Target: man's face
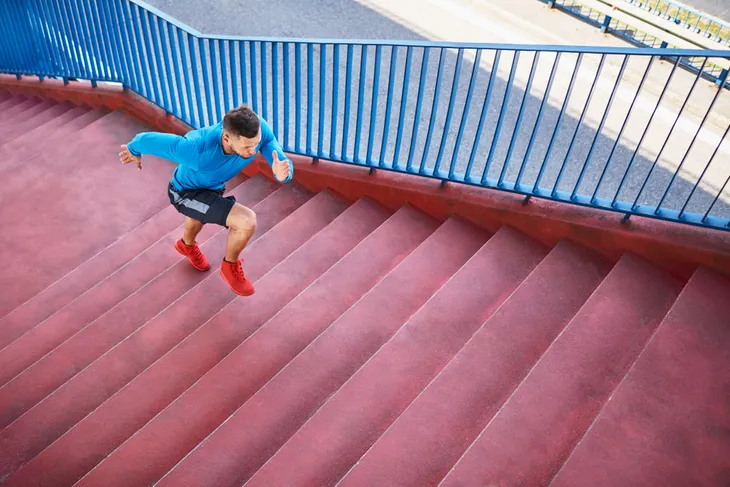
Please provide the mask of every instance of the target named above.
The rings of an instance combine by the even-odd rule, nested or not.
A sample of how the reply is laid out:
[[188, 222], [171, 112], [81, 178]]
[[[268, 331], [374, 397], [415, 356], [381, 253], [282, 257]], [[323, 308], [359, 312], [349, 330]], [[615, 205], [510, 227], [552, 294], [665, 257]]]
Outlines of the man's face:
[[241, 157], [245, 159], [252, 157], [256, 152], [257, 147], [261, 140], [261, 135], [260, 130], [254, 138], [248, 138], [231, 134], [227, 134], [229, 143], [232, 150]]

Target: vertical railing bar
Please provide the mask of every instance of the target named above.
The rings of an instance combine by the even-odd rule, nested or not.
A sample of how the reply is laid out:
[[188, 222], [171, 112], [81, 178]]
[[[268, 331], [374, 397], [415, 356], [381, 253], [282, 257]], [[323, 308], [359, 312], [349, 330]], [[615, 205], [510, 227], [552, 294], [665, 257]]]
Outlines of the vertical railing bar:
[[307, 118], [306, 141], [306, 151], [307, 155], [312, 155], [313, 124], [313, 56], [314, 58], [313, 49], [313, 44], [308, 42], [307, 47]]
[[[490, 149], [482, 176], [481, 181], [481, 185], [486, 185], [489, 171], [493, 162], [507, 110], [509, 106], [509, 101], [518, 65], [521, 52], [519, 51], [515, 51], [508, 81], [502, 101], [500, 113], [492, 140]], [[507, 159], [504, 164], [508, 164]]]
[[251, 92], [251, 102], [252, 108], [254, 112], [258, 113], [258, 96], [257, 79], [256, 70], [257, 66], [256, 55], [256, 49], [255, 47], [256, 41], [249, 41], [249, 64], [251, 72], [250, 80]]
[[295, 149], [297, 153], [301, 153], [301, 106], [302, 108], [301, 99], [302, 96], [301, 91], [301, 77], [302, 79], [301, 70], [301, 43], [295, 43], [295, 95], [296, 99], [295, 108]]
[[279, 130], [279, 84], [278, 51], [278, 42], [272, 42], [272, 70], [271, 74], [272, 84], [273, 117], [273, 125], [272, 125], [274, 133], [277, 138], [281, 137]]
[[288, 42], [284, 42], [282, 46], [283, 51], [284, 91], [284, 98], [283, 102], [284, 108], [284, 146], [288, 148], [292, 147], [289, 141], [290, 109], [290, 73], [289, 69], [290, 65], [290, 48]]
[[[205, 125], [205, 116], [201, 94], [199, 89], [201, 85], [200, 82], [198, 70], [198, 62], [196, 50], [196, 45], [197, 45], [195, 36], [186, 32], [188, 43], [188, 50], [190, 61], [190, 71], [192, 75], [194, 83], [193, 86], [198, 88], [195, 91], [195, 105], [198, 109], [194, 111], [193, 121], [194, 125], [199, 128]], [[192, 110], [193, 107], [193, 101], [191, 97], [190, 101]], [[187, 93], [191, 94], [190, 89]], [[185, 81], [189, 81], [187, 77]], [[180, 30], [181, 34], [184, 31]]]
[[[678, 219], [682, 219], [689, 202], [691, 200], [705, 175], [714, 160], [730, 129], [730, 125], [729, 124], [717, 145], [698, 179], [678, 215]], [[704, 216], [702, 221], [705, 221], [709, 212], [709, 208], [708, 211]]]
[[367, 69], [367, 60], [368, 46], [363, 44], [361, 47], [360, 66], [357, 110], [355, 143], [354, 148], [353, 162], [359, 163], [359, 152], [361, 141], [362, 125], [364, 101], [364, 92]]
[[45, 16], [49, 21], [54, 31], [57, 44], [61, 52], [60, 58], [63, 66], [66, 71], [65, 76], [69, 77], [80, 74], [80, 68], [76, 62], [73, 51], [68, 43], [68, 37], [66, 34], [67, 29], [59, 23], [57, 7], [49, 2], [40, 2], [39, 4]]
[[229, 66], [231, 79], [232, 102], [234, 107], [238, 107], [241, 106], [241, 90], [244, 89], [238, 81], [238, 74], [239, 70], [237, 68], [238, 64], [236, 53], [238, 42], [231, 40], [228, 41], [229, 61]]
[[93, 30], [93, 22], [87, 18], [84, 5], [80, 6], [73, 2], [76, 8], [77, 18], [81, 26], [81, 32], [85, 37], [85, 41], [88, 54], [89, 52], [94, 72], [94, 81], [106, 77], [102, 68], [103, 66], [103, 62], [99, 54], [95, 48], [99, 45], [95, 42], [95, 34]]
[[546, 90], [542, 100], [540, 108], [536, 117], [535, 124], [525, 155], [521, 164], [518, 176], [516, 180], [516, 188], [519, 188], [535, 142], [542, 118], [542, 116], [545, 107], [548, 102], [555, 77], [562, 53], [557, 51], [555, 60], [551, 70], [551, 74], [546, 86]]
[[19, 23], [13, 20], [12, 5], [7, 4], [6, 8], [8, 9], [8, 16], [11, 20], [7, 26], [9, 35], [7, 44], [2, 44], [8, 46], [7, 53], [10, 65], [6, 67], [10, 73], [10, 71], [15, 71], [17, 76], [19, 76], [23, 65], [20, 45], [19, 41], [22, 37], [16, 33], [16, 27], [19, 27]]
[[441, 141], [434, 168], [433, 175], [437, 177], [440, 167], [440, 166], [444, 152], [453, 114], [454, 105], [458, 94], [458, 89], [461, 69], [463, 63], [464, 51], [461, 47], [457, 53], [457, 57], [456, 64], [452, 81], [452, 88], [449, 101], [445, 123], [442, 135]]
[[546, 169], [547, 165], [563, 119], [568, 106], [569, 102], [582, 61], [583, 57], [583, 53], [579, 53], [576, 62], [568, 89], [551, 139], [537, 178], [533, 188], [533, 193], [539, 189], [539, 185]]
[[[159, 71], [159, 64], [158, 53], [152, 47], [153, 30], [150, 24], [150, 20], [148, 16], [151, 15], [148, 11], [140, 7], [136, 7], [140, 10], [140, 18], [149, 67], [152, 78], [152, 86], [155, 98], [154, 102], [159, 105], [164, 104], [167, 110], [167, 103], [163, 102], [164, 96], [164, 92], [159, 81], [161, 74]], [[149, 15], [144, 15], [143, 12]]]
[[730, 176], [728, 176], [728, 177], [723, 185], [720, 189], [713, 201], [706, 212], [705, 213], [702, 220], [702, 223], [706, 222], [707, 219], [712, 210], [719, 199], [724, 192], [726, 188], [730, 182]]
[[178, 45], [175, 41], [175, 37], [174, 32], [177, 27], [170, 23], [166, 23], [168, 37], [168, 41], [173, 60], [173, 64], [175, 68], [175, 85], [179, 103], [179, 115], [183, 121], [184, 120], [189, 119], [186, 109], [187, 107], [185, 101], [182, 72], [182, 58], [184, 55], [181, 51], [178, 55]]
[[457, 159], [462, 139], [468, 118], [471, 101], [480, 69], [481, 55], [482, 51], [480, 48], [476, 50], [475, 60], [472, 67], [472, 72], [463, 110], [460, 124], [456, 139], [448, 176], [449, 180], [454, 179]]
[[641, 80], [635, 93], [632, 100], [621, 128], [618, 133], [615, 139], [611, 150], [609, 154], [595, 189], [591, 197], [591, 203], [595, 205], [595, 200], [601, 184], [607, 172], [612, 157], [616, 149], [626, 127], [636, 101], [645, 82], [655, 57], [650, 57]]
[[643, 141], [655, 116], [672, 79], [674, 74], [675, 73], [680, 61], [680, 57], [678, 56], [675, 62], [659, 97], [651, 115], [639, 140], [632, 156], [625, 170], [617, 190], [611, 203], [611, 207], [615, 206], [618, 197], [630, 171]]
[[69, 15], [67, 17], [72, 32], [76, 42], [75, 43], [78, 50], [78, 55], [84, 69], [84, 77], [90, 80], [94, 83], [97, 77], [95, 73], [91, 58], [85, 48], [86, 41], [83, 29], [77, 25], [77, 19], [80, 23], [80, 20], [72, 2], [65, 6]]
[[624, 59], [621, 66], [615, 82], [605, 110], [598, 127], [594, 135], [589, 151], [583, 164], [582, 169], [576, 182], [570, 198], [572, 201], [575, 197], [579, 187], [582, 182], [595, 149], [598, 138], [606, 122], [614, 101], [617, 92], [623, 77], [629, 59], [629, 55], [624, 55]]
[[413, 53], [413, 48], [408, 45], [406, 52], [406, 62], [405, 62], [403, 79], [401, 101], [397, 131], [396, 142], [393, 161], [393, 168], [397, 170], [401, 170], [398, 163], [404, 129], [404, 121], [407, 104], [408, 92]]
[[[215, 124], [222, 120], [220, 84], [219, 75], [219, 70], [223, 64], [218, 62], [218, 54], [217, 52], [218, 40], [207, 39], [207, 43], [211, 61], [209, 65], [212, 82], [213, 99], [208, 98], [209, 107], [213, 104], [211, 124]], [[223, 61], [222, 55], [220, 60]], [[224, 76], [221, 71], [221, 76]]]
[[246, 41], [239, 41], [237, 42], [239, 54], [240, 67], [241, 83], [241, 89], [242, 103], [248, 105], [249, 105], [249, 89], [250, 83], [248, 83], [248, 80], [246, 56], [248, 49], [246, 49]]
[[172, 73], [173, 67], [171, 63], [171, 56], [169, 51], [173, 50], [174, 46], [170, 45], [168, 47], [167, 37], [165, 33], [164, 25], [168, 23], [160, 17], [157, 17], [157, 25], [159, 33], [159, 40], [161, 49], [162, 49], [167, 81], [167, 90], [169, 98], [169, 104], [167, 109], [177, 116], [182, 116], [179, 111], [174, 88]]
[[[690, 98], [693, 93], [697, 83], [701, 77], [703, 71], [708, 59], [706, 58], [702, 65], [679, 111], [678, 112], [676, 117], [661, 148], [658, 153], [643, 184], [632, 205], [632, 210], [636, 210], [637, 203], [657, 164], [665, 148], [667, 143], [673, 132]], [[721, 90], [718, 90], [718, 95], [719, 93]], [[660, 209], [658, 205], [657, 210]]]
[[208, 63], [205, 51], [205, 44], [209, 40], [205, 38], [199, 38], [198, 43], [199, 55], [201, 64], [202, 76], [202, 83], [204, 87], [205, 97], [205, 103], [204, 108], [207, 108], [207, 120], [206, 125], [210, 125], [214, 123], [214, 114], [213, 109], [214, 103], [211, 94], [209, 69], [210, 64]]
[[32, 41], [42, 46], [40, 48], [42, 56], [46, 59], [42, 59], [41, 72], [51, 73], [58, 70], [54, 67], [58, 65], [58, 61], [55, 57], [55, 50], [52, 50], [49, 46], [50, 35], [45, 32], [45, 28], [42, 21], [43, 19], [38, 11], [35, 4], [30, 3], [26, 12], [27, 17], [32, 29], [43, 37], [37, 38], [33, 38]]
[[61, 44], [58, 29], [54, 28], [54, 22], [48, 11], [48, 5], [44, 2], [40, 2], [37, 6], [40, 12], [39, 17], [42, 21], [38, 23], [44, 24], [43, 30], [48, 39], [54, 44], [55, 48], [51, 49], [51, 47], [47, 45], [47, 49], [53, 53], [53, 57], [54, 65], [59, 66], [64, 72], [63, 76], [65, 80], [69, 75], [70, 71], [67, 61], [68, 61], [67, 56], [63, 55], [62, 42]]
[[[665, 199], [682, 168], [697, 139], [719, 96], [722, 91], [722, 87], [715, 90], [713, 98], [694, 135], [679, 165], [675, 171], [665, 192], [655, 210], [655, 214], [658, 214]], [[720, 86], [723, 86], [727, 80], [728, 75], [727, 70], [722, 78]], [[688, 202], [687, 200], [685, 207]]]
[[181, 29], [175, 25], [174, 29], [176, 33], [180, 54], [181, 66], [185, 82], [185, 86], [187, 91], [187, 102], [188, 122], [193, 126], [197, 125], [195, 113], [194, 102], [192, 91], [192, 84], [190, 80], [190, 76], [191, 69], [188, 65], [188, 58], [190, 59], [190, 63], [192, 67], [194, 53], [192, 50], [188, 51], [185, 46], [185, 37], [186, 33]]
[[128, 49], [127, 54], [129, 58], [129, 64], [128, 68], [131, 76], [134, 82], [134, 88], [138, 93], [147, 94], [146, 87], [146, 80], [143, 74], [144, 70], [141, 59], [141, 50], [137, 48], [137, 43], [132, 25], [132, 15], [129, 9], [125, 7], [124, 0], [115, 1], [115, 9], [117, 14], [117, 18], [125, 40], [125, 50]]
[[[100, 7], [98, 2], [92, 0], [88, 1], [89, 9], [89, 16], [92, 17], [92, 24], [97, 32], [97, 39], [100, 39], [100, 47], [104, 58], [109, 79], [115, 79], [115, 71], [112, 66], [115, 62], [118, 69], [118, 63], [115, 59], [114, 53], [112, 46], [111, 38], [109, 35], [108, 28], [103, 25], [103, 17], [101, 13]], [[104, 1], [99, 3], [105, 3]]]
[[433, 134], [433, 130], [436, 120], [438, 108], [438, 103], [440, 95], [440, 91], [443, 75], [443, 66], [446, 49], [441, 48], [440, 51], [436, 82], [432, 104], [431, 115], [429, 120], [429, 124], [423, 152], [419, 169], [419, 174], [425, 174], [426, 160], [429, 152]]
[[[318, 133], [318, 142], [317, 151], [318, 157], [323, 157], [324, 144], [325, 120], [326, 90], [326, 56], [327, 44], [319, 44], [320, 53], [319, 54], [320, 73], [319, 78], [319, 110]], [[334, 113], [331, 117], [334, 118]]]
[[99, 7], [103, 13], [105, 19], [109, 26], [107, 30], [112, 29], [108, 35], [111, 46], [113, 52], [117, 70], [123, 84], [125, 88], [130, 86], [132, 82], [128, 67], [128, 63], [126, 59], [126, 53], [124, 47], [120, 26], [116, 23], [112, 14], [112, 7], [105, 1], [99, 3]]
[[335, 158], [337, 133], [338, 106], [339, 76], [340, 54], [339, 55], [340, 45], [335, 43], [333, 46], [333, 70], [332, 75], [333, 79], [332, 94], [331, 126], [330, 145], [330, 152], [329, 156], [331, 159]]
[[[234, 64], [225, 62], [230, 58], [226, 48], [228, 41], [217, 39], [218, 46], [218, 50], [220, 54], [221, 64], [220, 62], [221, 70], [221, 75], [223, 88], [222, 95], [222, 114], [226, 114], [231, 107], [232, 102], [233, 104], [230, 86], [231, 84], [229, 78], [229, 71], [232, 73], [234, 69]], [[227, 64], [228, 69], [225, 68]]]
[[20, 14], [12, 7], [16, 7], [20, 6], [16, 4], [14, 5], [8, 5], [8, 17], [10, 18], [9, 27], [13, 34], [9, 36], [12, 44], [10, 51], [15, 54], [12, 58], [16, 64], [17, 68], [16, 70], [18, 74], [24, 74], [31, 71], [25, 68], [25, 60], [33, 57], [28, 51], [28, 48], [26, 44], [21, 42], [24, 38], [22, 31], [21, 23], [18, 17]]
[[424, 46], [423, 51], [420, 80], [418, 91], [416, 109], [414, 119], [408, 159], [406, 169], [407, 172], [411, 172], [412, 168], [413, 158], [417, 142], [418, 133], [418, 129], [420, 122], [420, 117], [423, 99], [425, 83], [428, 69], [428, 63], [430, 48]]
[[498, 77], [498, 71], [501, 58], [501, 50], [496, 50], [492, 65], [487, 92], [483, 104], [477, 130], [472, 147], [464, 178], [466, 182], [470, 179], [470, 175], [474, 162], [486, 118], [496, 78]]
[[395, 73], [397, 66], [397, 60], [398, 46], [391, 46], [391, 60], [389, 70], [387, 98], [385, 117], [379, 160], [379, 166], [384, 167], [385, 163], [384, 163], [387, 147], [388, 136], [390, 129], [390, 121], [392, 110], [392, 106], [393, 92], [395, 80]]
[[506, 157], [498, 181], [497, 186], [501, 187], [504, 181], [505, 176], [511, 160], [522, 122], [534, 79], [541, 52], [537, 51], [533, 55], [533, 60], [527, 84], [524, 90], [523, 97], [518, 115], [513, 131], [513, 135], [509, 145]]
[[261, 97], [263, 118], [267, 120], [269, 119], [268, 112], [269, 105], [268, 86], [268, 75], [267, 77], [268, 70], [267, 41], [261, 41], [260, 44], [261, 82]]
[[593, 98], [598, 81], [600, 79], [605, 62], [606, 54], [602, 54], [596, 74], [594, 78], [586, 101], [581, 111], [581, 113], [562, 165], [553, 187], [551, 195], [555, 197], [559, 186], [565, 173], [565, 170], [568, 164], [574, 148], [578, 133], [583, 125], [585, 115], [588, 111]]
[[351, 101], [351, 85], [353, 65], [354, 46], [350, 44], [347, 49], [347, 62], [346, 71], [345, 94], [345, 106], [343, 124], [342, 151], [341, 156], [344, 160], [346, 158], [349, 133], [349, 125]]
[[378, 45], [376, 48], [376, 53], [374, 67], [373, 84], [371, 105], [370, 118], [370, 127], [368, 137], [368, 144], [366, 154], [366, 165], [374, 165], [374, 161], [372, 161], [373, 142], [375, 135], [375, 127], [377, 120], [377, 107], [380, 76], [380, 64], [382, 60], [382, 45]]

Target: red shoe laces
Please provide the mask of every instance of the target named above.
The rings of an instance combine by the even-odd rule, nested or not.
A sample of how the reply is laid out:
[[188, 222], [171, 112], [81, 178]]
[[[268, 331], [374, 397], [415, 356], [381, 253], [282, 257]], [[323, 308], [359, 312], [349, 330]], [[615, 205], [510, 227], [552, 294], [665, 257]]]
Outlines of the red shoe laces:
[[242, 264], [240, 260], [238, 260], [236, 264], [232, 265], [232, 269], [234, 276], [237, 280], [244, 281], [245, 277], [242, 268]]

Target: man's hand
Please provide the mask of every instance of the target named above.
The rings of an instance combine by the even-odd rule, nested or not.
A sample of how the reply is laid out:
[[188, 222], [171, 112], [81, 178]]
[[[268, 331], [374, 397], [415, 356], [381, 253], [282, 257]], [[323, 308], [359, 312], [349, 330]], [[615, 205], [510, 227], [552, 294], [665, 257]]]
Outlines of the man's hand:
[[126, 144], [121, 146], [122, 151], [119, 154], [120, 159], [123, 164], [128, 164], [133, 162], [137, 164], [138, 170], [142, 170], [142, 158], [135, 156], [131, 153]]
[[278, 152], [273, 150], [273, 158], [272, 171], [276, 179], [280, 182], [284, 182], [288, 178], [290, 174], [290, 170], [289, 161], [286, 159], [280, 160], [278, 157]]

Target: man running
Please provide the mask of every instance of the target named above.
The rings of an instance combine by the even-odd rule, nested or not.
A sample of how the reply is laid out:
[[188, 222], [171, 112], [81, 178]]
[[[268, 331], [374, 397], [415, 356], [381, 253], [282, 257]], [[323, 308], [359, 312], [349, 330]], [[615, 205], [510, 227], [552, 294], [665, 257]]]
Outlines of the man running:
[[136, 163], [138, 169], [142, 170], [142, 154], [150, 154], [178, 163], [167, 189], [170, 201], [178, 212], [186, 216], [183, 237], [175, 242], [175, 249], [187, 258], [196, 269], [203, 271], [210, 269], [210, 264], [199, 248], [196, 238], [205, 224], [217, 224], [229, 229], [226, 252], [220, 272], [235, 294], [246, 296], [254, 294], [254, 286], [245, 276], [239, 256], [256, 230], [256, 215], [252, 210], [236, 202], [233, 196], [224, 197], [225, 183], [251, 163], [259, 149], [271, 167], [274, 177], [281, 183], [290, 182], [293, 176], [293, 166], [285, 156], [268, 123], [245, 105], [227, 112], [222, 122], [215, 125], [192, 131], [183, 136], [152, 132], [140, 133], [127, 145], [121, 145], [120, 158], [123, 164]]

